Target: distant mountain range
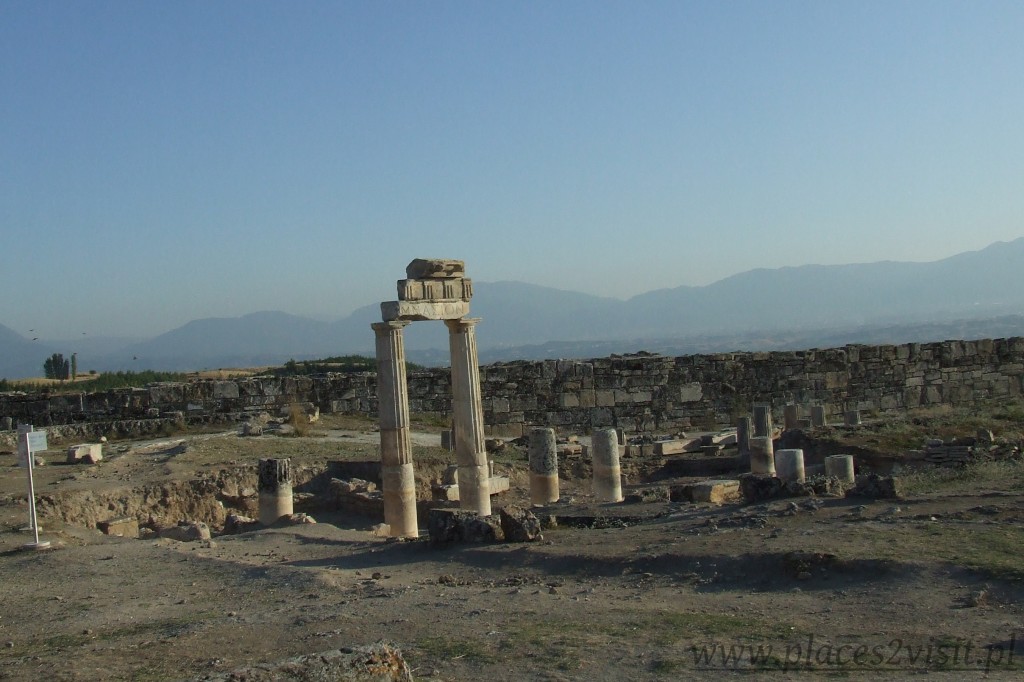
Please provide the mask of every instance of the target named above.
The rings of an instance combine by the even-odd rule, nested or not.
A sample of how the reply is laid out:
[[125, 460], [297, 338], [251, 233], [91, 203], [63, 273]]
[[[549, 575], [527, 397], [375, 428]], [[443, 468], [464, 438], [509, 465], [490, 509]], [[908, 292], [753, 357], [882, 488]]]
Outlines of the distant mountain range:
[[[750, 270], [705, 286], [655, 290], [624, 301], [518, 282], [475, 282], [472, 315], [484, 318], [477, 331], [481, 362], [520, 358], [563, 357], [593, 357], [641, 349], [672, 354], [833, 346], [848, 343], [887, 343], [1024, 335], [1024, 242], [1023, 238], [929, 263], [884, 262], [834, 266], [807, 266]], [[372, 323], [381, 319], [378, 303], [359, 308], [346, 318], [328, 322], [277, 312], [258, 312], [235, 318], [202, 318], [149, 340], [95, 339], [76, 341], [32, 341], [0, 325], [0, 377], [15, 378], [40, 375], [44, 359], [54, 352], [79, 352], [79, 370], [157, 369], [186, 371], [207, 368], [254, 366], [335, 355], [373, 353]], [[426, 364], [448, 364], [447, 331], [441, 323], [415, 323], [406, 330], [408, 358]]]

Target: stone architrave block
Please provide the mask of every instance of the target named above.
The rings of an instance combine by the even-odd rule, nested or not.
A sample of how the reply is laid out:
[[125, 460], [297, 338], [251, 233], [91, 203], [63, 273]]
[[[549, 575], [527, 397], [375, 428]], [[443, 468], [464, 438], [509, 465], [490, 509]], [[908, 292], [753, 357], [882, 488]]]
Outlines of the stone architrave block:
[[398, 299], [404, 301], [469, 301], [472, 297], [472, 280], [464, 278], [450, 278], [446, 279], [409, 279], [397, 281]]
[[410, 262], [405, 270], [408, 279], [432, 279], [465, 277], [465, 266], [464, 261], [452, 259], [425, 259], [417, 258]]
[[380, 303], [383, 322], [400, 320], [413, 321], [460, 319], [469, 314], [469, 303], [465, 301], [448, 301], [442, 302], [420, 301], [392, 301]]

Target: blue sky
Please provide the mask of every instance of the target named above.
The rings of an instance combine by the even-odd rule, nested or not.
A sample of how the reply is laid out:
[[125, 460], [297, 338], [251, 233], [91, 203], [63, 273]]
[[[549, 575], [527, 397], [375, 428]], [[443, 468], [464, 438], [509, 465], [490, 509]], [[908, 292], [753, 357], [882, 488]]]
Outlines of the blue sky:
[[335, 319], [364, 304], [395, 298], [394, 284], [412, 257], [460, 257], [479, 281], [516, 280], [622, 298], [655, 288], [702, 285], [751, 268], [896, 260], [930, 261], [1024, 235], [1024, 3], [1016, 2], [430, 2], [5, 2], [0, 8], [0, 228], [3, 239], [0, 324], [46, 337], [159, 334], [195, 318], [275, 310]]

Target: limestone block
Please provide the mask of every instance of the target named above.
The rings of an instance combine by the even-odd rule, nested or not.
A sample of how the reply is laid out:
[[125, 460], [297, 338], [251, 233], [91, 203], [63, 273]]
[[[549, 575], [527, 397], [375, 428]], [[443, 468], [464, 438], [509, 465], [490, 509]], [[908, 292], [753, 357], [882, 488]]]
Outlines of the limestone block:
[[663, 441], [659, 441], [654, 444], [654, 454], [661, 456], [680, 454], [688, 451], [695, 443], [699, 444], [701, 439], [691, 438], [679, 439]]
[[500, 510], [500, 522], [506, 541], [513, 542], [521, 542], [534, 541], [543, 539], [540, 522], [532, 512], [520, 507], [511, 506]]
[[103, 459], [101, 442], [91, 444], [82, 444], [71, 446], [67, 452], [67, 463], [71, 464], [80, 463], [95, 464]]
[[162, 529], [158, 532], [158, 536], [162, 538], [168, 538], [179, 541], [184, 542], [203, 540], [209, 540], [211, 536], [209, 528], [204, 522], [183, 522], [175, 526]]
[[429, 279], [465, 277], [465, 266], [464, 261], [452, 259], [428, 259], [416, 258], [406, 266], [406, 274], [408, 279]]
[[116, 518], [98, 522], [97, 527], [100, 531], [107, 535], [128, 537], [135, 538], [139, 537], [139, 528], [138, 521], [131, 517], [118, 517]]
[[386, 321], [405, 320], [409, 321], [461, 319], [469, 314], [469, 303], [465, 301], [432, 302], [428, 301], [391, 301], [381, 303], [382, 320]]
[[596, 406], [601, 407], [615, 407], [615, 392], [611, 390], [595, 390], [595, 396]]
[[739, 480], [710, 480], [695, 484], [690, 487], [690, 496], [693, 502], [703, 502], [721, 504], [739, 500], [740, 496]]
[[560, 407], [565, 408], [580, 407], [580, 402], [578, 394], [572, 393], [561, 393], [559, 399], [559, 403]]
[[701, 384], [698, 381], [680, 386], [679, 393], [679, 401], [684, 403], [689, 402], [696, 402], [701, 400], [703, 396]]

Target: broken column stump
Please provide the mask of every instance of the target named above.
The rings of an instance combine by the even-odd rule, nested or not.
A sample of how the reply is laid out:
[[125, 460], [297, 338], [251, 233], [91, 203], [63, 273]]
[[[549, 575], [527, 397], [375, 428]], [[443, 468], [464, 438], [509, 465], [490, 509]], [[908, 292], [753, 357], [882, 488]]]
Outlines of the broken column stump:
[[259, 516], [260, 523], [266, 526], [272, 525], [283, 517], [290, 516], [293, 512], [293, 503], [292, 478], [290, 464], [290, 459], [269, 458], [259, 460], [258, 470]]
[[536, 428], [531, 430], [529, 441], [529, 454], [531, 505], [542, 506], [558, 501], [560, 496], [558, 474], [558, 465], [555, 433], [553, 429], [545, 428]]

